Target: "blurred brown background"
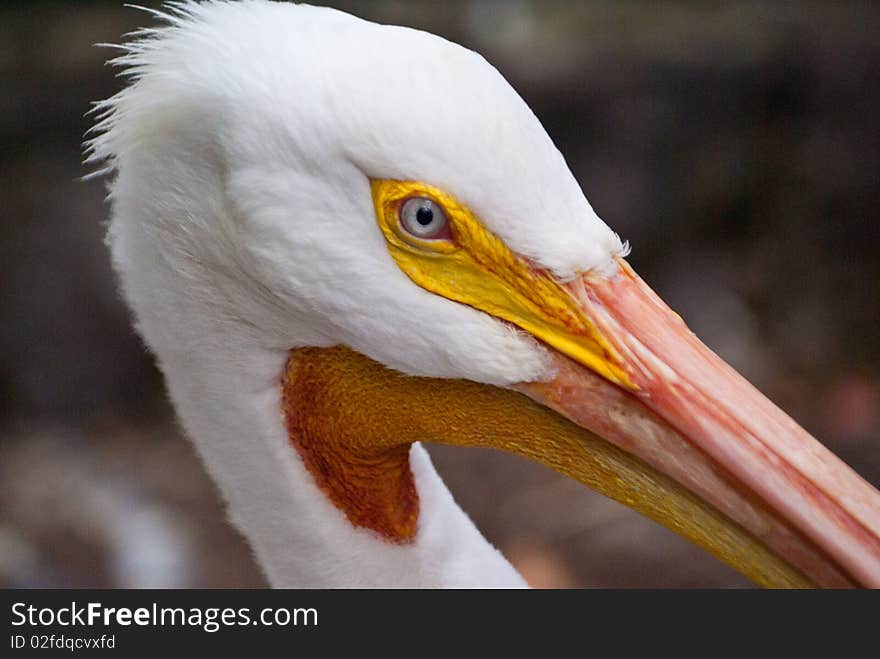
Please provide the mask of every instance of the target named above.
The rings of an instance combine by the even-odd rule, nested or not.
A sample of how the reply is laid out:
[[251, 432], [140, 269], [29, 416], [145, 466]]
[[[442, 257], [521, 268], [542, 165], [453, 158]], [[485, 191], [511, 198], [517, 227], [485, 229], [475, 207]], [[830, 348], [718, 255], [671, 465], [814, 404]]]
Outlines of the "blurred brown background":
[[[630, 261], [706, 341], [874, 484], [880, 484], [880, 15], [876, 3], [617, 2], [556, 3], [473, 0], [427, 3], [386, 1], [332, 3], [368, 19], [426, 28], [484, 53], [525, 97], [562, 150], [598, 213], [635, 247]], [[103, 182], [81, 183], [80, 146], [90, 102], [111, 95], [121, 83], [103, 63], [111, 51], [92, 47], [149, 22], [148, 15], [115, 2], [32, 2], [4, 3], [0, 12], [0, 548], [0, 586], [252, 586], [265, 584], [240, 537], [225, 524], [215, 491], [173, 420], [160, 378], [130, 326], [115, 289], [102, 237], [106, 211]], [[435, 461], [458, 499], [479, 526], [537, 586], [744, 586], [744, 579], [665, 530], [545, 469], [504, 454], [435, 447]]]

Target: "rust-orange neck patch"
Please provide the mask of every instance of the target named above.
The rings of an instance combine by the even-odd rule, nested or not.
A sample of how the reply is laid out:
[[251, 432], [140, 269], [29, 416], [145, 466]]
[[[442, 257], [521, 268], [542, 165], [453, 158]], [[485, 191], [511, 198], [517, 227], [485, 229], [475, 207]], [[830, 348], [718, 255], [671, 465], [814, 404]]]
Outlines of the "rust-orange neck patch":
[[[382, 427], [376, 428], [376, 416], [366, 409], [361, 412], [356, 407], [365, 403], [364, 399], [356, 395], [347, 400], [345, 382], [344, 373], [329, 373], [326, 369], [334, 367], [334, 363], [308, 358], [319, 353], [309, 349], [291, 352], [282, 379], [282, 406], [289, 438], [320, 488], [347, 517], [354, 526], [371, 529], [390, 541], [404, 543], [412, 540], [416, 535], [419, 507], [419, 499], [409, 464], [410, 442], [369, 441], [382, 436]], [[366, 424], [360, 427], [352, 425], [359, 420]]]

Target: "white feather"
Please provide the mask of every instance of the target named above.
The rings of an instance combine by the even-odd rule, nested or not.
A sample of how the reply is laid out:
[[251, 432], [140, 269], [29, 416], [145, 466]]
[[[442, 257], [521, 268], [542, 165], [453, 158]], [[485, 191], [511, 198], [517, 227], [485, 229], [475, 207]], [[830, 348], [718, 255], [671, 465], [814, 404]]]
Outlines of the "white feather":
[[89, 160], [116, 174], [111, 185], [112, 219], [108, 240], [124, 291], [146, 343], [157, 356], [178, 413], [229, 504], [230, 517], [249, 539], [271, 582], [277, 585], [523, 585], [519, 576], [483, 538], [455, 504], [419, 446], [410, 457], [421, 497], [420, 531], [413, 546], [394, 546], [350, 525], [315, 486], [286, 437], [279, 412], [279, 375], [290, 348], [344, 344], [392, 368], [414, 375], [463, 378], [500, 385], [548, 376], [544, 351], [535, 342], [485, 314], [431, 294], [412, 283], [391, 260], [373, 214], [369, 177], [420, 180], [447, 190], [469, 206], [512, 249], [565, 278], [589, 269], [609, 269], [624, 246], [594, 213], [561, 156], [532, 112], [494, 68], [477, 54], [435, 36], [406, 28], [376, 25], [334, 10], [256, 0], [174, 4], [161, 16], [163, 26], [139, 32], [116, 61], [132, 81], [121, 93], [97, 105], [96, 133], [88, 144]]

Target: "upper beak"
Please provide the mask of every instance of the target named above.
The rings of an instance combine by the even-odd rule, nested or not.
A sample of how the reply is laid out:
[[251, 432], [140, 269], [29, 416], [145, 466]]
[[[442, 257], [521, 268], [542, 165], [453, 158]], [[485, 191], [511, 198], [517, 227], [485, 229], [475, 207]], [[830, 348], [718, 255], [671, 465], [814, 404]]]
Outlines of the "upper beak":
[[[639, 458], [716, 508], [817, 585], [827, 587], [880, 587], [880, 493], [825, 448], [705, 346], [621, 259], [618, 272], [608, 277], [590, 274], [563, 285], [607, 350], [606, 360], [622, 373], [614, 382], [586, 365], [573, 353], [554, 352], [556, 375], [550, 382], [516, 384], [516, 389]], [[754, 561], [728, 552], [726, 540], [709, 531], [688, 534], [742, 571], [767, 585], [776, 585]], [[694, 520], [677, 520], [685, 530]]]

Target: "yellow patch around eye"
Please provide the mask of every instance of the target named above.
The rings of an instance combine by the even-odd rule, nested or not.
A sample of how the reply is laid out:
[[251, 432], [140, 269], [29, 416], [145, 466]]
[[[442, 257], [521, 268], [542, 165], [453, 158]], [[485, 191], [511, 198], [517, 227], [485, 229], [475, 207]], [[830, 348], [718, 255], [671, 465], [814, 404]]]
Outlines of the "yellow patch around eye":
[[[630, 389], [636, 388], [623, 369], [620, 355], [584, 315], [570, 294], [546, 271], [536, 267], [514, 253], [496, 236], [486, 229], [470, 210], [449, 194], [426, 183], [383, 179], [370, 181], [377, 219], [392, 256], [400, 268], [414, 283], [435, 294], [472, 307], [513, 324], [615, 383]], [[413, 197], [428, 197], [443, 208], [451, 231], [450, 240], [422, 240], [407, 233], [400, 224], [399, 211], [402, 202]]]

